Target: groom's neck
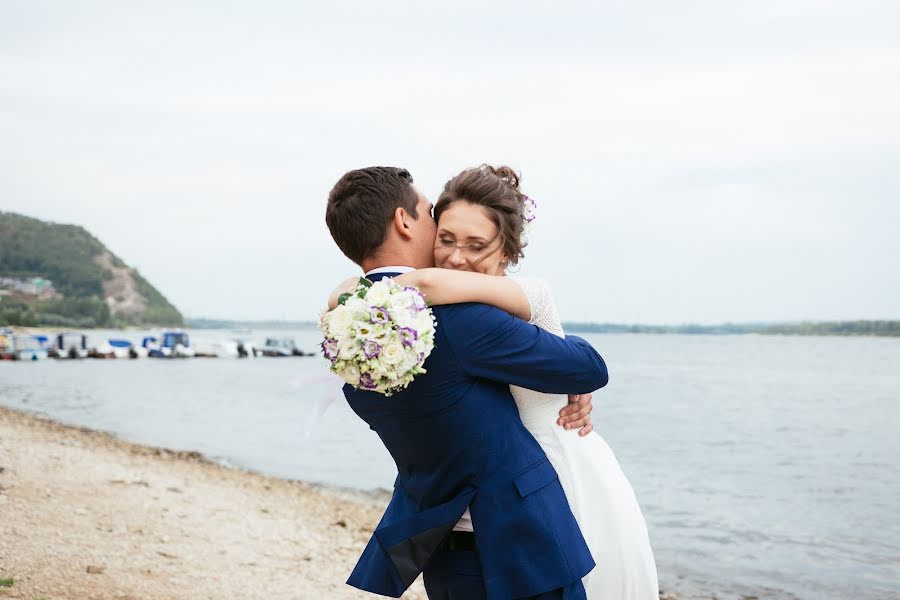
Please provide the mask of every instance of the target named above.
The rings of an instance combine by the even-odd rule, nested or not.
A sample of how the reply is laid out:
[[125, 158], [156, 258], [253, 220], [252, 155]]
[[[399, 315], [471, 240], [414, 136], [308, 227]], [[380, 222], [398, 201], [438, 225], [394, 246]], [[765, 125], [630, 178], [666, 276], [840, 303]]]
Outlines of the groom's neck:
[[433, 261], [422, 258], [417, 259], [406, 254], [402, 253], [391, 253], [381, 255], [368, 259], [362, 261], [361, 266], [364, 272], [369, 272], [375, 269], [392, 266], [403, 266], [418, 269], [430, 267], [434, 266]]
[[397, 260], [393, 261], [387, 260], [380, 260], [376, 261], [364, 261], [361, 266], [364, 273], [368, 273], [374, 270], [389, 267], [407, 267], [415, 269], [420, 268], [414, 265], [410, 265], [407, 261]]

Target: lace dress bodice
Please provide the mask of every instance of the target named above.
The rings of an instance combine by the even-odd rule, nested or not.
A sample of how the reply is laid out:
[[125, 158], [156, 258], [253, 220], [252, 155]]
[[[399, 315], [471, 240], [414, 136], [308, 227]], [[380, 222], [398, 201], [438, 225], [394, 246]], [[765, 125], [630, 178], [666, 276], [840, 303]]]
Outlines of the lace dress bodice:
[[[568, 402], [567, 396], [544, 393], [516, 386], [509, 386], [519, 409], [521, 419], [529, 430], [541, 427], [555, 427], [559, 412]], [[530, 323], [561, 338], [565, 335], [558, 312], [549, 287], [539, 278], [512, 278], [521, 286], [528, 299], [531, 311]]]

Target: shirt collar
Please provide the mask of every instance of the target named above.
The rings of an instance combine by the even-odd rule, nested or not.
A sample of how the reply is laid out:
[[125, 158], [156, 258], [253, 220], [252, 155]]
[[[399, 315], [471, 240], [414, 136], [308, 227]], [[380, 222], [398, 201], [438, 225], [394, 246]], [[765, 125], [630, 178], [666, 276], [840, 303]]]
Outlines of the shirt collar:
[[383, 273], [396, 273], [401, 274], [410, 272], [415, 270], [414, 268], [406, 266], [387, 266], [383, 267], [380, 267], [369, 271], [365, 273], [366, 276]]

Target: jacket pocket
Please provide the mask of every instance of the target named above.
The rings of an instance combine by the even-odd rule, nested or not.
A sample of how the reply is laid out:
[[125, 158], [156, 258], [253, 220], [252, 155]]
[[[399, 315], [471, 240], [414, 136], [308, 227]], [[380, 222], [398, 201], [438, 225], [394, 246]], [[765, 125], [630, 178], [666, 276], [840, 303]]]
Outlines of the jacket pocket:
[[514, 477], [513, 482], [521, 497], [525, 497], [559, 479], [548, 458], [544, 460], [530, 467], [525, 471]]

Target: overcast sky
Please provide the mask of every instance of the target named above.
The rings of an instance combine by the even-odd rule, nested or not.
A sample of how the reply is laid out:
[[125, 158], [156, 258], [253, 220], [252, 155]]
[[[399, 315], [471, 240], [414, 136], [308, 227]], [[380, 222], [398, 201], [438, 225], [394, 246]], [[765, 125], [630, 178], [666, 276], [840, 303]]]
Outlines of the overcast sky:
[[188, 317], [313, 319], [329, 290], [356, 268], [337, 251], [324, 224], [325, 199], [332, 184], [348, 169], [378, 164], [405, 166], [432, 201], [452, 174], [482, 162], [507, 163], [523, 173], [523, 188], [541, 207], [520, 274], [543, 277], [553, 285], [564, 320], [665, 323], [900, 317], [900, 2], [860, 0], [573, 2], [316, 2], [74, 2], [4, 1], [0, 2], [0, 209], [83, 226], [144, 275]]

